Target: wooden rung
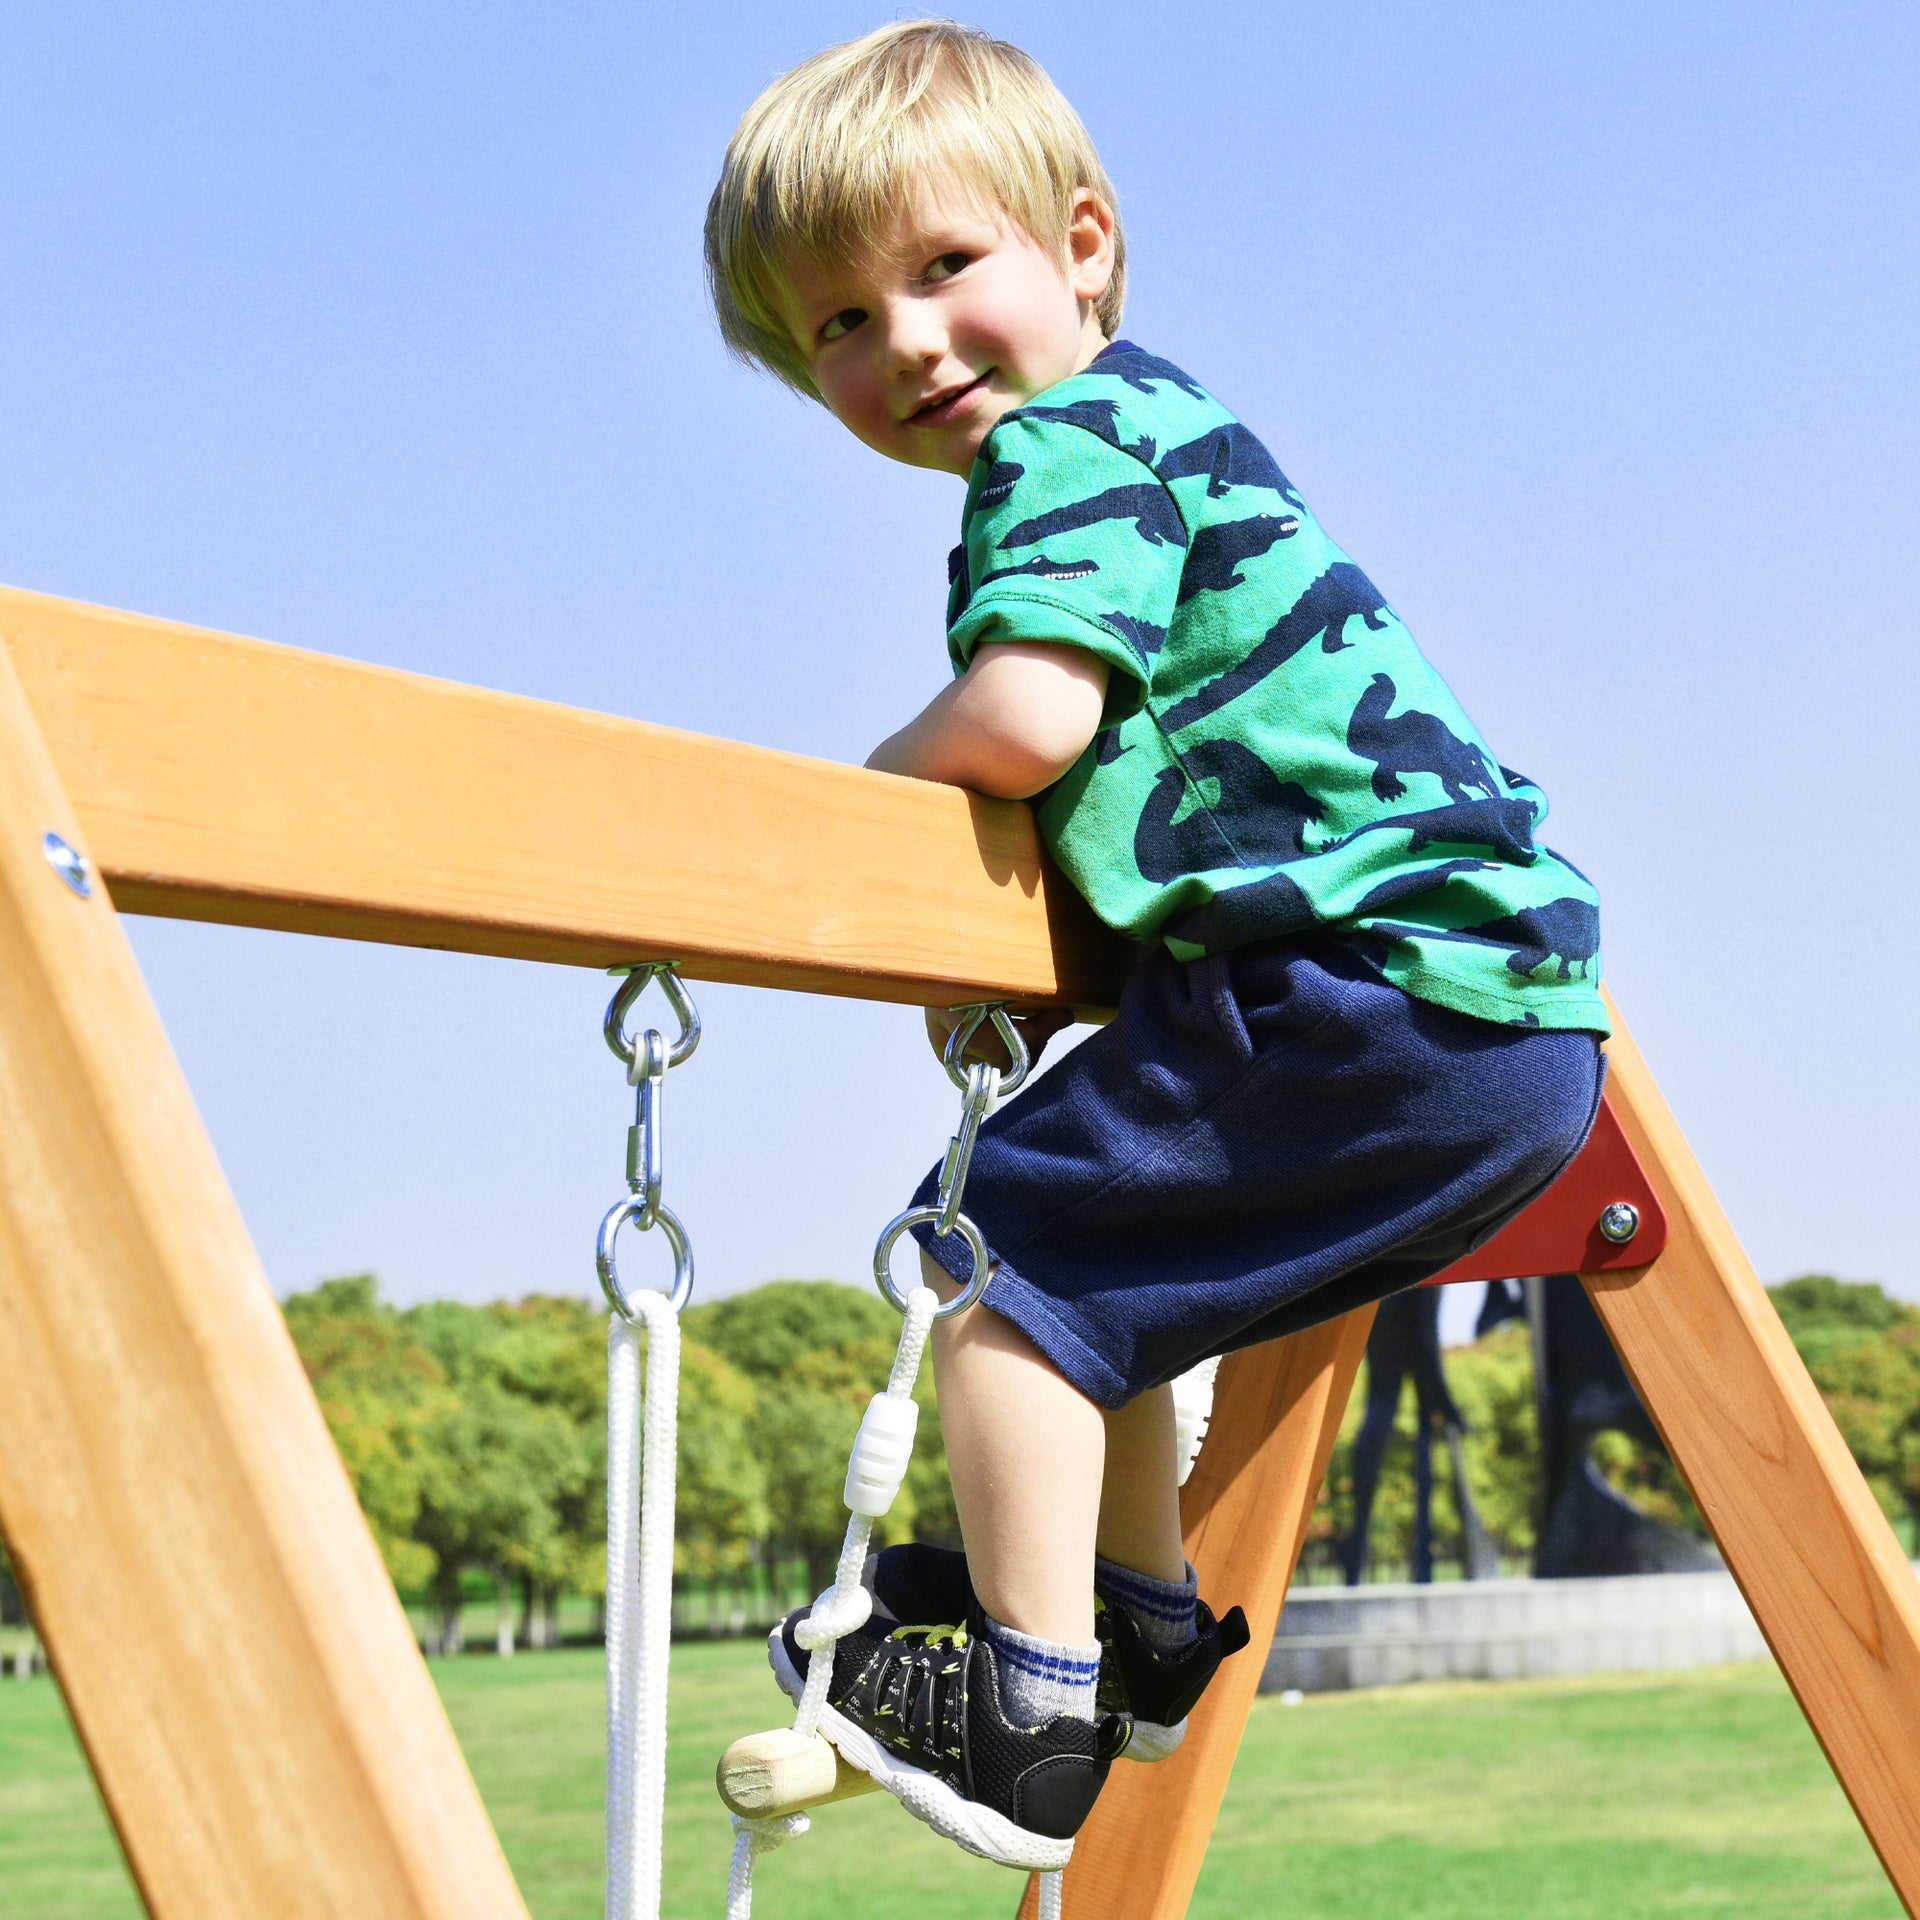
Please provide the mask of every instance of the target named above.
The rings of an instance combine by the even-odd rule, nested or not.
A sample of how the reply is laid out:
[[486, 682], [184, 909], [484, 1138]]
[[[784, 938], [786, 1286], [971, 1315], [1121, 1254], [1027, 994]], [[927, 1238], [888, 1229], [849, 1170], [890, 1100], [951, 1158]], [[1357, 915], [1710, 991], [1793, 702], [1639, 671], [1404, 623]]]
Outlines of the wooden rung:
[[773, 1818], [877, 1790], [878, 1783], [867, 1774], [849, 1765], [822, 1735], [806, 1736], [789, 1727], [743, 1737], [724, 1751], [716, 1770], [716, 1783], [723, 1802], [742, 1818]]

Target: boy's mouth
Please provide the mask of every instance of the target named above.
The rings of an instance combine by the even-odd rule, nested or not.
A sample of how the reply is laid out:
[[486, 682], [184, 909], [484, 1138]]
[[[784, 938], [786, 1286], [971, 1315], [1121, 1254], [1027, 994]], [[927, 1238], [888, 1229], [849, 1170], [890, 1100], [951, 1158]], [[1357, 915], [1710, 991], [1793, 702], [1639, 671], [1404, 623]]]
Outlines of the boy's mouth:
[[969, 399], [984, 388], [990, 375], [982, 374], [964, 385], [952, 388], [936, 396], [907, 416], [907, 424], [917, 426], [938, 426], [947, 424], [956, 419]]

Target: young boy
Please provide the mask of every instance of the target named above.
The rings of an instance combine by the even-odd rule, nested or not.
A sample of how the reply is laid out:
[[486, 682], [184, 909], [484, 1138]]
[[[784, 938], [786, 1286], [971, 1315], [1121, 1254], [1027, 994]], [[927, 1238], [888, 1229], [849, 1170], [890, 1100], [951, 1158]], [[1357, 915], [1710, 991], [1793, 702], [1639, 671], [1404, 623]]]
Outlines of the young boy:
[[[819, 55], [768, 89], [736, 131], [707, 220], [708, 264], [723, 334], [737, 351], [810, 396], [879, 453], [968, 483], [946, 620], [953, 681], [869, 759], [875, 769], [1033, 801], [1047, 847], [1100, 915], [1144, 947], [1114, 1021], [996, 1115], [982, 1132], [965, 1201], [996, 1262], [983, 1302], [936, 1330], [939, 1397], [966, 1557], [896, 1549], [876, 1569], [883, 1614], [840, 1644], [825, 1731], [939, 1830], [1008, 1865], [1058, 1867], [1130, 1731], [1137, 1757], [1161, 1758], [1244, 1624], [1199, 1603], [1179, 1528], [1169, 1382], [1205, 1358], [1293, 1331], [1420, 1281], [1474, 1247], [1548, 1185], [1583, 1142], [1601, 1092], [1597, 898], [1587, 880], [1536, 840], [1545, 795], [1496, 761], [1372, 583], [1329, 540], [1255, 435], [1182, 370], [1117, 338], [1125, 257], [1112, 188], [1081, 122], [1019, 50], [946, 22], [907, 22]], [[928, 1277], [949, 1290], [969, 1264], [958, 1237], [927, 1246]], [[771, 1652], [790, 1693], [807, 1668], [789, 1622]]]

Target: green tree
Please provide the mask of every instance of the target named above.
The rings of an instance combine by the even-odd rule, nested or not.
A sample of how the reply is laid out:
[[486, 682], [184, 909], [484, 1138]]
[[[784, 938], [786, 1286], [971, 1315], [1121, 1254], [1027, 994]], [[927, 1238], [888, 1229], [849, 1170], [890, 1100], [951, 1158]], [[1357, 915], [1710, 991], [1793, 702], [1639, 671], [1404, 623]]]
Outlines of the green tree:
[[440, 1643], [448, 1651], [460, 1645], [460, 1574], [471, 1565], [492, 1574], [499, 1601], [498, 1645], [502, 1654], [513, 1651], [512, 1600], [515, 1582], [562, 1578], [568, 1563], [566, 1515], [591, 1510], [595, 1454], [592, 1429], [581, 1423], [577, 1384], [572, 1406], [557, 1385], [551, 1397], [535, 1398], [531, 1381], [574, 1382], [579, 1369], [552, 1364], [564, 1342], [551, 1336], [568, 1303], [543, 1303], [533, 1312], [435, 1301], [410, 1310], [405, 1317], [448, 1374], [457, 1399], [428, 1425], [417, 1534], [436, 1556], [431, 1593], [440, 1617]]
[[534, 1649], [559, 1643], [558, 1606], [562, 1592], [604, 1593], [605, 1560], [606, 1361], [607, 1315], [575, 1297], [534, 1295], [513, 1303], [493, 1303], [483, 1310], [495, 1324], [484, 1363], [503, 1389], [534, 1406], [560, 1413], [572, 1427], [580, 1451], [575, 1471], [563, 1474], [546, 1490], [553, 1524], [524, 1542], [512, 1560], [523, 1586], [522, 1639]]
[[[767, 1456], [755, 1445], [759, 1395], [754, 1382], [722, 1356], [690, 1341], [682, 1350], [675, 1572], [709, 1583], [738, 1575], [771, 1529]], [[602, 1538], [601, 1582], [604, 1592], [604, 1542]]]
[[1812, 1273], [1769, 1288], [1769, 1294], [1875, 1496], [1890, 1519], [1920, 1522], [1920, 1308], [1890, 1298], [1881, 1287]]
[[[689, 1335], [712, 1347], [752, 1380], [757, 1393], [750, 1440], [765, 1469], [772, 1555], [802, 1557], [811, 1589], [819, 1592], [831, 1578], [848, 1519], [841, 1496], [849, 1453], [868, 1399], [886, 1385], [899, 1336], [900, 1316], [873, 1292], [829, 1281], [776, 1281], [690, 1311], [685, 1317]], [[910, 1473], [895, 1506], [875, 1530], [884, 1543], [915, 1537], [953, 1541], [958, 1537], [930, 1367], [925, 1365], [914, 1396], [922, 1411]]]
[[380, 1300], [373, 1275], [336, 1278], [288, 1297], [283, 1306], [291, 1335], [391, 1577], [403, 1591], [423, 1587], [437, 1570], [434, 1552], [416, 1536], [430, 1428], [456, 1400], [446, 1371], [402, 1315]]
[[723, 1356], [748, 1377], [763, 1383], [778, 1382], [805, 1355], [844, 1347], [862, 1339], [881, 1339], [891, 1347], [899, 1341], [900, 1315], [873, 1290], [828, 1280], [776, 1280], [688, 1309], [681, 1319], [686, 1337]]

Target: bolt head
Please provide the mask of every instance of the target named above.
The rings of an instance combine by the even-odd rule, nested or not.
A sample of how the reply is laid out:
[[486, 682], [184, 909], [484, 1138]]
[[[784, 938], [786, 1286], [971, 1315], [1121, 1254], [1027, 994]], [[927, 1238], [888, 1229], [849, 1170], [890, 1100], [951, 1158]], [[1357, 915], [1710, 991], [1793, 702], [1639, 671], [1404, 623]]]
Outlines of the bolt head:
[[43, 839], [43, 850], [49, 863], [75, 894], [84, 899], [90, 897], [93, 889], [92, 872], [89, 860], [56, 832], [47, 832]]
[[1640, 1228], [1640, 1215], [1638, 1209], [1629, 1202], [1617, 1201], [1606, 1206], [1601, 1213], [1598, 1224], [1601, 1235], [1612, 1244], [1625, 1245], [1634, 1239]]

